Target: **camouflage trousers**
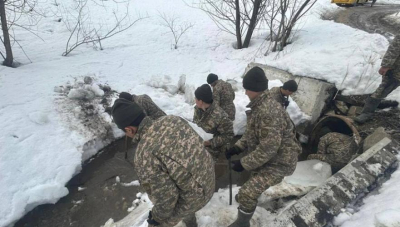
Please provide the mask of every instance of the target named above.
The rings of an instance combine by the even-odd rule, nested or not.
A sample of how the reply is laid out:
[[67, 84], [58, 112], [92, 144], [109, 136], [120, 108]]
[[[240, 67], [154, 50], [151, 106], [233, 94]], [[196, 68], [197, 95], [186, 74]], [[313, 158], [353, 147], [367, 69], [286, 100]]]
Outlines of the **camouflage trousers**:
[[382, 81], [378, 88], [376, 90], [371, 96], [372, 98], [379, 99], [383, 99], [385, 98], [400, 85], [400, 83], [399, 79], [397, 79], [400, 75], [393, 75], [393, 71], [387, 71], [389, 72], [385, 74], [387, 75], [382, 76]]
[[308, 160], [312, 160], [313, 159], [322, 161], [327, 163], [330, 164], [333, 170], [338, 170], [342, 168], [348, 164], [348, 160], [342, 160], [341, 157], [333, 157], [332, 154], [310, 154], [307, 158]]
[[237, 197], [237, 202], [240, 204], [238, 208], [245, 212], [250, 213], [254, 212], [256, 208], [259, 196], [266, 190], [270, 187], [275, 185], [281, 182], [284, 178], [284, 174], [281, 174], [277, 171], [270, 170], [268, 171], [256, 172], [252, 172], [249, 180], [245, 183], [243, 185], [239, 190]]
[[201, 196], [195, 196], [197, 197], [191, 199], [179, 197], [175, 208], [173, 213], [171, 217], [170, 217], [165, 221], [161, 223], [157, 226], [160, 227], [172, 227], [176, 225], [181, 221], [189, 220], [195, 216], [195, 212], [199, 210], [205, 206], [211, 198], [199, 197]]

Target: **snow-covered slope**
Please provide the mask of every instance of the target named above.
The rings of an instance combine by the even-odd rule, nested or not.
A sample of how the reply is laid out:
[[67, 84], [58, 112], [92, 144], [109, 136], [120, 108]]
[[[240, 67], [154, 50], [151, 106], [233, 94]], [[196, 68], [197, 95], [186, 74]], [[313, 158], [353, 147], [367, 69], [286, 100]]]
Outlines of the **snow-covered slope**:
[[[244, 117], [244, 110], [248, 100], [240, 86], [242, 75], [247, 64], [254, 60], [284, 69], [296, 74], [325, 79], [350, 92], [370, 92], [379, 84], [379, 77], [376, 73], [382, 55], [389, 43], [381, 36], [368, 34], [330, 21], [319, 20], [319, 14], [325, 8], [332, 11], [333, 7], [326, 1], [319, 1], [308, 17], [301, 21], [292, 44], [287, 47], [278, 57], [274, 54], [264, 57], [262, 49], [267, 43], [264, 39], [266, 32], [262, 30], [256, 31], [250, 49], [234, 50], [231, 44], [236, 40], [233, 36], [220, 31], [210, 18], [200, 10], [187, 6], [182, 0], [155, 0], [151, 1], [132, 1], [129, 10], [135, 18], [135, 11], [146, 17], [127, 31], [102, 42], [103, 51], [90, 45], [83, 45], [66, 57], [61, 57], [70, 33], [63, 24], [72, 18], [65, 14], [50, 1], [41, 1], [38, 7], [47, 15], [37, 24], [39, 39], [26, 30], [16, 30], [16, 35], [33, 64], [24, 55], [21, 49], [14, 48], [15, 59], [23, 65], [17, 68], [0, 67], [0, 144], [0, 226], [10, 225], [27, 212], [39, 204], [56, 202], [60, 198], [68, 193], [65, 184], [75, 174], [80, 171], [82, 161], [101, 148], [98, 143], [93, 145], [90, 153], [85, 153], [83, 148], [87, 142], [96, 139], [97, 134], [85, 132], [83, 122], [66, 120], [66, 115], [60, 111], [58, 103], [60, 96], [53, 88], [69, 83], [73, 84], [75, 80], [80, 81], [87, 75], [94, 77], [94, 84], [107, 84], [117, 91], [127, 91], [138, 94], [148, 94], [168, 114], [175, 114], [191, 119], [193, 111], [192, 104], [186, 102], [183, 94], [173, 95], [163, 89], [148, 86], [150, 81], [168, 77], [172, 83], [176, 85], [182, 73], [186, 75], [186, 84], [191, 87], [188, 91], [206, 82], [206, 75], [211, 72], [218, 74], [221, 79], [235, 79], [239, 85], [235, 102], [238, 113], [235, 128], [236, 133], [243, 131]], [[91, 20], [94, 25], [100, 22], [112, 24], [113, 12], [122, 14], [126, 11], [123, 6], [116, 7], [113, 1], [96, 1], [89, 1]], [[166, 27], [161, 24], [160, 13], [177, 16], [179, 23], [193, 23], [193, 28], [183, 35], [177, 49], [171, 48], [174, 39]], [[68, 8], [74, 4], [72, 0], [58, 2]], [[114, 130], [115, 136], [121, 136], [121, 131]], [[400, 98], [397, 90], [391, 97]], [[281, 81], [270, 82], [279, 86]], [[361, 85], [368, 85], [367, 89], [363, 89]], [[292, 113], [297, 112], [294, 105]], [[368, 61], [370, 56], [374, 61]]]

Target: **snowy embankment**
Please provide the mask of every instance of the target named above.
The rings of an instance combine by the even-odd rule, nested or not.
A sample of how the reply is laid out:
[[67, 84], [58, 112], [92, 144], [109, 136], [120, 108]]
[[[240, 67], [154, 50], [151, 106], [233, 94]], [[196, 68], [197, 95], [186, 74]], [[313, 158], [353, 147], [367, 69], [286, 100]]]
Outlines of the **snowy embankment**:
[[[241, 86], [241, 77], [247, 64], [255, 59], [261, 63], [269, 64], [299, 75], [325, 79], [336, 84], [340, 88], [346, 88], [346, 93], [360, 93], [373, 91], [379, 83], [380, 78], [376, 72], [388, 43], [382, 36], [365, 33], [343, 25], [319, 19], [319, 12], [335, 8], [326, 1], [319, 1], [312, 11], [300, 22], [293, 41], [283, 52], [264, 57], [262, 48], [269, 43], [264, 40], [265, 30], [256, 31], [250, 48], [239, 50], [232, 49], [234, 37], [221, 31], [202, 11], [189, 7], [179, 0], [157, 0], [153, 1], [134, 1], [129, 7], [130, 12], [138, 11], [148, 17], [140, 21], [127, 31], [102, 42], [103, 52], [91, 45], [82, 45], [67, 57], [61, 57], [70, 34], [64, 23], [73, 19], [63, 9], [45, 1], [37, 6], [47, 15], [37, 25], [38, 33], [43, 40], [37, 38], [28, 31], [16, 29], [16, 36], [33, 63], [24, 57], [23, 51], [14, 47], [14, 57], [23, 65], [14, 69], [0, 66], [0, 129], [0, 226], [8, 226], [38, 205], [45, 203], [54, 203], [69, 192], [64, 185], [81, 170], [81, 162], [109, 143], [100, 140], [96, 130], [87, 130], [78, 101], [72, 101], [54, 91], [54, 87], [74, 85], [88, 75], [94, 78], [93, 86], [108, 84], [114, 90], [149, 95], [168, 114], [175, 114], [191, 119], [193, 111], [192, 104], [186, 102], [188, 98], [181, 94], [172, 94], [164, 89], [148, 86], [149, 81], [167, 76], [173, 84], [177, 83], [181, 75], [185, 73], [189, 94], [196, 87], [206, 82], [206, 75], [211, 72], [218, 74], [221, 79], [234, 79], [238, 85], [235, 102], [238, 118], [235, 122], [235, 133], [243, 131], [245, 105], [249, 102]], [[159, 13], [177, 16], [179, 23], [191, 23], [195, 25], [183, 35], [177, 49], [171, 48], [173, 37], [161, 23]], [[125, 7], [116, 7], [114, 1], [101, 1], [105, 8], [91, 0], [89, 4], [92, 23], [112, 23], [113, 12], [125, 12]], [[100, 130], [102, 123], [109, 125], [110, 121], [97, 97], [93, 107], [101, 118], [97, 124]], [[74, 0], [61, 1], [64, 8], [72, 8]], [[122, 132], [112, 127], [112, 137], [122, 136]], [[289, 113], [299, 115], [292, 101]], [[390, 96], [399, 100], [400, 96], [397, 90]], [[301, 113], [296, 119], [304, 118]], [[270, 82], [279, 85], [280, 81]]]

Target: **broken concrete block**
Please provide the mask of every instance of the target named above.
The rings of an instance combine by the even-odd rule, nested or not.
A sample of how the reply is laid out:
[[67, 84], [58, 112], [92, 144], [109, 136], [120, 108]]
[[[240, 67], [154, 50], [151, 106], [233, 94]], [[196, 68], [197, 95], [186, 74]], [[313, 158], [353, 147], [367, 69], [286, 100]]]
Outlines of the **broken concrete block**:
[[364, 140], [363, 148], [363, 152], [367, 150], [373, 146], [375, 144], [381, 140], [386, 137], [389, 138], [391, 138], [389, 134], [386, 133], [384, 128], [383, 127], [379, 127], [370, 135]]

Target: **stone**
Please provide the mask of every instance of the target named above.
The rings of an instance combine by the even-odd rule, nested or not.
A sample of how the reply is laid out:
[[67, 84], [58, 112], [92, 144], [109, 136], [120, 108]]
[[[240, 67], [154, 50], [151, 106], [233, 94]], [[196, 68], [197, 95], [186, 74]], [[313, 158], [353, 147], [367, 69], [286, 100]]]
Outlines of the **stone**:
[[347, 113], [349, 109], [346, 104], [345, 102], [336, 100], [333, 102], [335, 102], [335, 106], [338, 108], [341, 113], [346, 114], [347, 114]]
[[347, 114], [349, 116], [356, 116], [360, 114], [361, 114], [362, 110], [363, 107], [357, 106], [351, 106], [348, 111]]
[[379, 127], [370, 135], [364, 140], [363, 147], [363, 152], [364, 152], [370, 148], [375, 144], [381, 140], [386, 137], [390, 139], [391, 138], [389, 134], [386, 133], [384, 128], [383, 127]]

